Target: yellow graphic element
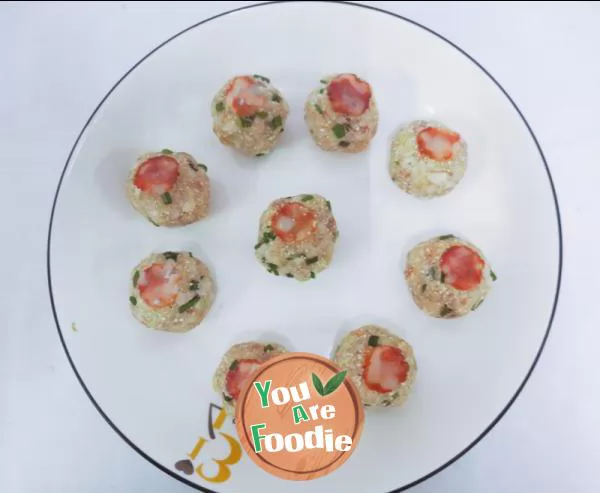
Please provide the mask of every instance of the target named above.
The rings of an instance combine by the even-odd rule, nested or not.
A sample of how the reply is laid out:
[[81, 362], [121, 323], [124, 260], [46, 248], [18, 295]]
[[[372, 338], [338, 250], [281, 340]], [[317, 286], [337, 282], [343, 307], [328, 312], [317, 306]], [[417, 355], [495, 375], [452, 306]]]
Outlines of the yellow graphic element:
[[220, 432], [218, 433], [227, 440], [230, 446], [230, 454], [224, 459], [212, 459], [219, 467], [218, 473], [214, 476], [205, 476], [202, 471], [203, 464], [200, 464], [196, 469], [196, 473], [204, 479], [211, 482], [218, 483], [226, 481], [230, 478], [231, 472], [228, 466], [236, 464], [241, 458], [242, 454], [241, 447], [237, 440], [225, 433]]
[[[206, 476], [203, 472], [204, 463], [200, 463], [195, 469], [196, 473], [201, 477], [207, 481], [215, 483], [221, 483], [227, 481], [231, 476], [231, 471], [229, 467], [239, 462], [242, 456], [242, 451], [241, 446], [237, 440], [228, 434], [219, 431], [218, 434], [227, 440], [230, 448], [230, 451], [227, 457], [223, 459], [212, 458], [212, 461], [219, 466], [218, 471], [214, 476]], [[209, 434], [213, 440], [215, 438], [214, 429], [219, 430], [223, 425], [227, 416], [226, 411], [219, 406], [211, 403], [209, 410]], [[194, 461], [208, 440], [203, 437], [200, 437], [194, 448], [187, 456]], [[213, 424], [212, 417], [212, 413], [213, 407], [221, 410]]]

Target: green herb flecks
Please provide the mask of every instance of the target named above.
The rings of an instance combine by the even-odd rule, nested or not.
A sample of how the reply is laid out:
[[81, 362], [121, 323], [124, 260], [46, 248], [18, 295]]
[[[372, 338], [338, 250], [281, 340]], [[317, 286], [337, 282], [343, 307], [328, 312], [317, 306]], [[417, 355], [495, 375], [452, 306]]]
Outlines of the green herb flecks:
[[199, 288], [199, 281], [195, 280], [191, 280], [189, 284], [189, 289], [192, 291], [197, 291]]
[[167, 260], [172, 260], [176, 261], [178, 257], [179, 254], [177, 252], [173, 252], [169, 251], [168, 252], [164, 252], [163, 255]]
[[340, 147], [345, 148], [350, 146], [350, 142], [346, 141], [339, 141], [338, 144]]
[[308, 258], [305, 261], [306, 265], [310, 265], [315, 263], [318, 262], [319, 259], [318, 256], [314, 256], [316, 257]]
[[270, 83], [270, 79], [264, 76], [256, 74], [253, 74], [253, 76], [255, 79], [259, 79], [264, 81], [268, 83]]
[[200, 296], [196, 295], [191, 299], [187, 302], [179, 307], [178, 310], [179, 313], [182, 313], [188, 310], [198, 303], [199, 299], [200, 301]]
[[268, 272], [273, 274], [277, 276], [279, 275], [278, 269], [279, 267], [278, 265], [271, 263], [266, 263], [267, 269]]
[[132, 281], [134, 287], [136, 287], [139, 279], [140, 274], [138, 270], [136, 270], [133, 276]]
[[368, 339], [368, 345], [374, 347], [378, 346], [379, 340], [379, 336], [373, 335], [371, 335]]
[[324, 112], [320, 105], [319, 104], [315, 104], [314, 106], [316, 111], [323, 116]]
[[271, 241], [276, 239], [276, 236], [272, 231], [268, 230], [264, 232], [262, 237], [260, 241], [255, 245], [255, 249], [257, 249], [264, 244], [266, 244], [270, 242]]
[[162, 200], [165, 205], [168, 205], [172, 203], [172, 198], [169, 192], [164, 192], [161, 196]]
[[251, 116], [243, 117], [241, 117], [239, 118], [239, 122], [241, 126], [241, 127], [246, 128], [251, 127], [253, 123], [254, 119], [254, 115]]
[[270, 344], [268, 344], [263, 347], [264, 352], [269, 352], [274, 350], [274, 346]]
[[314, 195], [311, 195], [307, 194], [302, 196], [301, 201], [306, 202], [314, 199]]
[[495, 271], [490, 270], [490, 275], [493, 282], [494, 280], [494, 283], [497, 279], [497, 277], [495, 273], [493, 272]]
[[346, 134], [346, 127], [342, 124], [337, 124], [332, 127], [332, 130], [336, 138], [340, 139], [343, 138]]
[[235, 360], [230, 364], [229, 369], [231, 371], [235, 370], [238, 366], [239, 364], [238, 360]]
[[279, 94], [274, 93], [276, 94], [273, 94], [271, 99], [272, 99], [273, 102], [277, 102], [278, 103], [282, 101], [281, 95], [280, 97]]
[[438, 237], [439, 240], [446, 240], [450, 239], [455, 238], [455, 236], [451, 234], [447, 234]]
[[216, 103], [215, 108], [216, 111], [219, 112], [223, 111], [225, 109], [225, 105], [223, 101], [220, 101]]
[[472, 306], [471, 311], [474, 311], [483, 303], [484, 299], [484, 298], [477, 302]]
[[173, 154], [173, 151], [171, 149], [165, 148], [160, 151], [162, 152], [160, 153], [169, 155]]
[[274, 130], [282, 126], [283, 121], [281, 116], [278, 115], [271, 120], [269, 124], [272, 129]]
[[444, 318], [448, 315], [450, 315], [454, 313], [454, 312], [448, 305], [444, 305], [441, 310], [440, 313], [440, 317]]
[[137, 300], [134, 296], [130, 296], [129, 299], [130, 303], [135, 306], [136, 304], [137, 306]]

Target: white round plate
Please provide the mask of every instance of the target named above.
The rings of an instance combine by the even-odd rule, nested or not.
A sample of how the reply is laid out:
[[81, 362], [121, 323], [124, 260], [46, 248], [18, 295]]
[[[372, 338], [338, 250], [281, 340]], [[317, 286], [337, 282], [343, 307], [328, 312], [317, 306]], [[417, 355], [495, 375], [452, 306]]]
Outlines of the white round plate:
[[[329, 492], [342, 486], [345, 492], [385, 492], [407, 488], [445, 467], [476, 443], [502, 416], [526, 382], [548, 334], [560, 285], [561, 239], [558, 209], [549, 172], [531, 130], [509, 96], [474, 60], [440, 36], [408, 20], [374, 9], [338, 3], [275, 3], [237, 10], [198, 24], [168, 40], [129, 71], [100, 103], [75, 144], [58, 187], [49, 234], [48, 263], [51, 297], [61, 340], [83, 387], [106, 420], [134, 448], [162, 470], [202, 491]], [[380, 323], [412, 343], [420, 367], [415, 389], [405, 407], [368, 411], [363, 436], [350, 460], [331, 475], [308, 483], [280, 480], [262, 471], [245, 456], [236, 464], [221, 466], [214, 461], [228, 457], [228, 443], [219, 433], [237, 434], [229, 418], [210, 438], [210, 403], [221, 404], [211, 387], [211, 377], [223, 353], [234, 343], [254, 339], [274, 339], [292, 350], [328, 355], [342, 334], [365, 323]], [[412, 301], [403, 278], [404, 256], [419, 240], [451, 232], [480, 246], [499, 277], [485, 303], [468, 317], [452, 320], [432, 319], [420, 311]], [[272, 199], [304, 193], [320, 193], [331, 201], [341, 235], [331, 267], [306, 284], [268, 274], [253, 256], [260, 214]], [[152, 251], [189, 250], [209, 265], [218, 286], [216, 301], [204, 323], [188, 334], [161, 333], [141, 326], [130, 314], [128, 295], [131, 268]], [[125, 198], [125, 178], [140, 153], [164, 148], [187, 151], [207, 165], [214, 190], [213, 213], [207, 220], [179, 229], [156, 228], [133, 210]], [[417, 118], [435, 118], [458, 130], [469, 143], [469, 166], [464, 179], [450, 195], [427, 201], [408, 196], [389, 180], [387, 166], [391, 137], [401, 124]], [[243, 72], [267, 75], [286, 97], [292, 110], [281, 145], [268, 158], [246, 158], [221, 145], [211, 131], [210, 100], [227, 78]], [[303, 101], [323, 75], [337, 72], [356, 72], [371, 82], [381, 113], [378, 132], [368, 151], [358, 155], [328, 154], [313, 144], [303, 120]], [[191, 453], [202, 474], [186, 475], [173, 466]], [[194, 451], [202, 436], [207, 442]]]

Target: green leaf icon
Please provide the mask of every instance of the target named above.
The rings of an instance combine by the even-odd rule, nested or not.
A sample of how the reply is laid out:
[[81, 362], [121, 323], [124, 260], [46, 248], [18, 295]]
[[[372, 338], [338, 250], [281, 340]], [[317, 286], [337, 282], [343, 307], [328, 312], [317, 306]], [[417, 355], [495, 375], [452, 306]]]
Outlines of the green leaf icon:
[[313, 385], [316, 391], [322, 396], [324, 395], [324, 390], [323, 385], [319, 378], [316, 374], [312, 373], [312, 379]]
[[342, 383], [346, 375], [347, 371], [345, 370], [333, 376], [325, 385], [324, 394], [321, 395], [328, 395], [334, 392]]

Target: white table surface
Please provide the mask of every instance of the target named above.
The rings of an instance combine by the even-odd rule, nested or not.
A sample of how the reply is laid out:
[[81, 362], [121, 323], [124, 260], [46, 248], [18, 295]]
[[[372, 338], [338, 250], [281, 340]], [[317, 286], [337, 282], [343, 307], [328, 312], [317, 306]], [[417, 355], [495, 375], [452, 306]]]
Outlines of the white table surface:
[[[5, 272], [0, 290], [0, 493], [141, 492], [181, 492], [192, 491], [147, 463], [112, 431], [86, 397], [67, 362], [52, 318], [46, 281], [46, 238], [51, 205], [61, 170], [77, 134], [104, 94], [135, 62], [166, 38], [201, 19], [251, 2], [157, 3], [5, 3], [0, 4], [0, 199], [4, 215], [1, 246]], [[556, 184], [563, 221], [565, 257], [560, 301], [548, 344], [527, 386], [508, 413], [486, 438], [461, 460], [411, 491], [421, 493], [600, 492], [600, 347], [598, 246], [600, 239], [600, 145], [598, 120], [600, 80], [600, 3], [454, 3], [364, 2], [392, 10], [428, 26], [460, 46], [487, 68], [515, 100], [531, 125], [543, 149]]]

